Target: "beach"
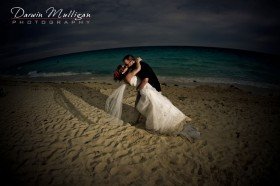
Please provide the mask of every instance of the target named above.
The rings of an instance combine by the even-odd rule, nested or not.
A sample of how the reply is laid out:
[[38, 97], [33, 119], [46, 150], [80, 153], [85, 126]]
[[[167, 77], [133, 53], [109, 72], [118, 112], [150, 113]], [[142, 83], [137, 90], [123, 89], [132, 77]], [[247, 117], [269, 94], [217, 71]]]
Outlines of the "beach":
[[160, 135], [147, 131], [143, 120], [139, 124], [135, 124], [136, 116], [134, 106], [136, 91], [134, 87], [128, 87], [124, 96], [123, 116], [121, 121], [116, 120], [104, 111], [106, 98], [121, 84], [112, 82], [97, 80], [73, 82], [67, 81], [52, 81], [38, 82], [31, 78], [23, 80], [8, 78], [1, 78], [0, 85], [5, 94], [0, 97], [0, 133], [1, 181], [9, 184], [34, 185], [180, 185], [248, 185], [271, 184], [279, 178], [279, 158], [280, 147], [279, 143], [280, 129], [280, 94], [279, 90], [223, 84], [201, 84], [195, 81], [189, 86], [184, 86], [161, 81], [162, 93], [177, 107], [188, 116], [192, 118], [190, 122], [201, 134], [201, 138], [192, 143], [186, 139], [179, 136]]

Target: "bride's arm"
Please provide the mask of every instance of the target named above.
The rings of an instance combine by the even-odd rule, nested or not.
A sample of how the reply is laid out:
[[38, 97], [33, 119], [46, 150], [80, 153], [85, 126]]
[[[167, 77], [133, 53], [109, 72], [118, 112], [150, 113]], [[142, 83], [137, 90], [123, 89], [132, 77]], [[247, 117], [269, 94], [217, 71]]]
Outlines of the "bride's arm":
[[142, 59], [141, 58], [137, 58], [135, 64], [136, 62], [136, 68], [130, 72], [126, 75], [125, 80], [129, 83], [132, 77], [136, 75], [141, 69], [141, 65], [140, 62]]

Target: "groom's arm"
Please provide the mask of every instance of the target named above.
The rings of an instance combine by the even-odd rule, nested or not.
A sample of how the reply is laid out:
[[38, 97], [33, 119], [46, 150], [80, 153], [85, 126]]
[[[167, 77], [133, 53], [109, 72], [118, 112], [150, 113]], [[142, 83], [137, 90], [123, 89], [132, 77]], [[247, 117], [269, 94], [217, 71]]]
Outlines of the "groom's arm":
[[141, 66], [141, 77], [142, 79], [146, 78], [150, 78], [153, 73], [153, 71], [151, 67], [146, 63], [142, 61], [140, 62]]
[[149, 79], [150, 78], [144, 78], [139, 85], [138, 84], [137, 90], [139, 90], [143, 89], [146, 84], [148, 83]]

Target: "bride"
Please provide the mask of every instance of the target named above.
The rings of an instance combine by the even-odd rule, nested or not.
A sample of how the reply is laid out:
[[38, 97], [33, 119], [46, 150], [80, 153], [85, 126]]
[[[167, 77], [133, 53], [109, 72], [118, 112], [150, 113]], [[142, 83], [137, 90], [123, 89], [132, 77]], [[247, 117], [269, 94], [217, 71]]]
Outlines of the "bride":
[[[146, 119], [145, 125], [146, 129], [156, 132], [162, 133], [177, 134], [182, 134], [183, 136], [190, 137], [190, 132], [194, 133], [195, 129], [190, 127], [186, 128], [185, 125], [187, 121], [191, 121], [191, 118], [182, 113], [178, 108], [174, 106], [168, 98], [164, 96], [153, 87], [147, 82], [146, 84], [141, 83], [141, 80], [137, 77], [137, 73], [141, 70], [141, 63], [140, 65], [141, 58], [137, 58], [136, 63], [136, 69], [130, 70], [124, 65], [119, 65], [114, 72], [114, 79], [120, 81], [125, 82], [119, 88], [114, 91], [112, 95], [107, 98], [105, 110], [115, 117], [121, 118], [122, 106], [123, 93], [127, 84], [133, 86], [137, 87], [137, 89], [140, 93], [140, 99], [136, 104], [136, 108]], [[195, 133], [198, 135], [199, 131]]]

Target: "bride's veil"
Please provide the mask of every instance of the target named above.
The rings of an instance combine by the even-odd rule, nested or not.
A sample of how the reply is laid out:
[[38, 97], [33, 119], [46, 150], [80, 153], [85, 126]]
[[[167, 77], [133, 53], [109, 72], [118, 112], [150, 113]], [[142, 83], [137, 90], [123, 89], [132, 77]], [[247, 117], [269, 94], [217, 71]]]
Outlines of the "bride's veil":
[[111, 115], [117, 118], [121, 119], [122, 111], [122, 103], [125, 87], [126, 89], [126, 84], [124, 83], [115, 90], [114, 91], [111, 95], [107, 98], [105, 106], [105, 111], [109, 113]]

